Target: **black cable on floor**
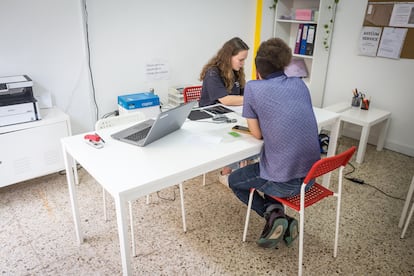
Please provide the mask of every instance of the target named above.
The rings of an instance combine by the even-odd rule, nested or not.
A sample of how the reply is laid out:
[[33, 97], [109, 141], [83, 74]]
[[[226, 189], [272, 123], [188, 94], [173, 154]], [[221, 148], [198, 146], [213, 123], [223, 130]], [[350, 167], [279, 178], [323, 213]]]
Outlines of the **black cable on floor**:
[[362, 179], [354, 177], [352, 177], [346, 176], [355, 172], [355, 166], [351, 163], [350, 162], [348, 163], [352, 168], [352, 170], [351, 171], [344, 174], [344, 178], [352, 182], [356, 183], [360, 185], [366, 185], [370, 187], [375, 189], [384, 195], [391, 198], [404, 201], [406, 200], [403, 198], [396, 197], [387, 193], [383, 191], [377, 187], [371, 184], [367, 183]]
[[[163, 199], [161, 200], [175, 201], [176, 198], [175, 189], [173, 191], [173, 197], [171, 198], [164, 197], [160, 195], [160, 191], [157, 191], [157, 194], [158, 198]], [[176, 185], [175, 187], [177, 187]]]
[[[63, 171], [59, 171], [58, 174], [61, 175], [66, 175], [66, 170], [61, 170]], [[77, 171], [78, 171], [83, 167], [79, 164], [75, 165], [77, 166]]]

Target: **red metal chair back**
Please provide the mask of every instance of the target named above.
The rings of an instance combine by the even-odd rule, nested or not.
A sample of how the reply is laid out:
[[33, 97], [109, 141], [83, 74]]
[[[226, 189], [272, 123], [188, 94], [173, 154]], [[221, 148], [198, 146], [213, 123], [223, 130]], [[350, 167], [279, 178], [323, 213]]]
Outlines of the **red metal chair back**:
[[356, 149], [355, 145], [347, 150], [341, 153], [334, 156], [328, 157], [321, 159], [314, 164], [311, 168], [306, 177], [304, 180], [305, 185], [306, 184], [310, 182], [311, 180], [328, 173], [342, 166], [346, 167], [346, 165], [349, 161], [356, 150]]
[[202, 86], [188, 86], [190, 87], [185, 87], [183, 91], [184, 100], [184, 104], [185, 103], [192, 101], [199, 101], [201, 96], [201, 92]]

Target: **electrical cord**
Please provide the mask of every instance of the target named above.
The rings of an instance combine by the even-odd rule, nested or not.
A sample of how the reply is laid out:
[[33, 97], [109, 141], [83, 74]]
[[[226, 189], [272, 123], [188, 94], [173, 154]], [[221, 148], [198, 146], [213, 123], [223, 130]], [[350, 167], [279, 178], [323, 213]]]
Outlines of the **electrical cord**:
[[206, 121], [196, 120], [198, 122], [213, 123], [217, 124], [228, 123], [236, 123], [237, 121], [237, 119], [232, 119], [224, 115], [216, 115], [212, 117], [211, 120]]
[[[160, 195], [160, 191], [157, 191], [157, 194], [158, 198], [163, 199], [161, 200], [175, 201], [176, 197], [175, 189], [173, 191], [173, 197], [171, 198], [164, 197]], [[176, 184], [175, 188], [177, 188], [178, 187]]]
[[85, 23], [84, 21], [85, 27], [86, 45], [88, 64], [89, 74], [91, 83], [92, 93], [93, 103], [95, 107], [95, 112], [96, 120], [100, 119], [99, 118], [99, 108], [96, 97], [96, 91], [94, 82], [94, 78], [92, 70], [91, 61], [90, 45], [89, 32], [89, 18], [87, 6], [87, 0], [83, 0], [83, 5], [84, 17]]
[[352, 168], [352, 170], [351, 171], [344, 174], [344, 178], [352, 182], [356, 183], [360, 185], [366, 185], [378, 191], [384, 195], [391, 198], [404, 201], [406, 200], [403, 198], [396, 197], [387, 193], [383, 191], [377, 187], [373, 185], [366, 182], [362, 179], [354, 177], [352, 177], [346, 176], [355, 172], [355, 166], [351, 163], [350, 162], [348, 163]]
[[238, 121], [235, 119], [229, 119], [225, 121], [206, 121], [196, 120], [196, 122], [201, 123], [209, 123], [216, 124], [231, 123], [235, 123]]
[[[62, 170], [57, 173], [60, 175], [66, 175], [66, 170]], [[76, 164], [76, 168], [78, 172], [82, 167], [80, 164]]]
[[107, 118], [113, 116], [117, 116], [119, 115], [119, 111], [118, 110], [114, 110], [114, 111], [107, 113], [102, 116], [102, 118]]

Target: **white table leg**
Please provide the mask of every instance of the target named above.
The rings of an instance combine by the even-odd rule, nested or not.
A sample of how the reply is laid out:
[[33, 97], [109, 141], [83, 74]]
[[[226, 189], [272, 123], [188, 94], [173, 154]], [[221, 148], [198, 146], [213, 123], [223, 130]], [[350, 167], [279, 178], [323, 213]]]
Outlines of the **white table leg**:
[[414, 211], [414, 204], [413, 204], [410, 211], [406, 221], [402, 232], [400, 238], [403, 239], [405, 235], [407, 229], [413, 215]]
[[357, 153], [356, 162], [360, 164], [363, 162], [366, 149], [368, 141], [368, 139], [370, 131], [370, 126], [363, 126], [362, 128], [360, 140]]
[[73, 159], [73, 166], [74, 176], [74, 180], [77, 185], [79, 185], [79, 180], [77, 168], [77, 164], [76, 160]]
[[383, 125], [379, 136], [378, 138], [377, 147], [377, 151], [381, 151], [383, 149], [385, 142], [386, 135], [388, 130], [389, 124], [390, 119], [388, 118], [383, 122], [382, 123]]
[[184, 202], [184, 198], [183, 187], [182, 182], [180, 183], [179, 184], [180, 197], [181, 203], [182, 218], [183, 224], [183, 229], [185, 233], [187, 229], [186, 224], [185, 209]]
[[75, 226], [75, 230], [78, 244], [80, 245], [83, 241], [82, 232], [81, 233], [80, 222], [79, 209], [78, 205], [76, 192], [74, 175], [75, 173], [71, 164], [74, 164], [73, 158], [67, 153], [66, 149], [63, 145], [62, 147], [63, 151], [63, 155], [66, 172], [66, 176], [68, 185], [69, 192], [71, 204], [73, 217]]
[[118, 231], [120, 247], [121, 259], [123, 271], [123, 275], [132, 275], [131, 266], [131, 255], [130, 248], [127, 237], [128, 237], [128, 211], [126, 207], [126, 202], [121, 199], [119, 195], [114, 197], [115, 202], [117, 219]]
[[[341, 121], [339, 117], [338, 118], [334, 124], [332, 124], [331, 129], [329, 143], [327, 154], [328, 157], [336, 154], [337, 145], [337, 141], [339, 136]], [[322, 184], [323, 186], [328, 188], [330, 184], [330, 179], [331, 175], [330, 173], [324, 175]]]
[[406, 216], [412, 197], [414, 193], [414, 175], [408, 190], [406, 198], [401, 215], [399, 222], [398, 227], [401, 228], [403, 227]]

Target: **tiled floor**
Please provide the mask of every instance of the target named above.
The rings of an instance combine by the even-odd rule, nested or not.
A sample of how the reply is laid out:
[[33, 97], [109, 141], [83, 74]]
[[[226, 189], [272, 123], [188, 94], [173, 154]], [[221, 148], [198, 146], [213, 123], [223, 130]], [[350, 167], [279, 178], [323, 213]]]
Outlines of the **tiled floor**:
[[[246, 207], [237, 200], [230, 190], [217, 182], [217, 171], [207, 174], [207, 185], [203, 187], [201, 177], [189, 180], [184, 184], [188, 232], [183, 234], [178, 187], [172, 187], [151, 195], [151, 203], [146, 206], [144, 197], [133, 203], [138, 256], [132, 259], [133, 275], [297, 275], [298, 241], [289, 248], [282, 244], [276, 249], [263, 249], [256, 246], [255, 242], [265, 222], [253, 212], [246, 244], [241, 242]], [[81, 216], [81, 226], [86, 238], [85, 242], [78, 247], [76, 241], [65, 175], [54, 174], [0, 189], [0, 275], [121, 275], [121, 268], [117, 230], [113, 202], [109, 200], [109, 222], [103, 219], [101, 187], [81, 168], [78, 193]], [[408, 229], [404, 240], [400, 239], [401, 229], [397, 226], [404, 201], [386, 196], [372, 187], [345, 181], [344, 186], [338, 258], [332, 258], [335, 214], [335, 199], [331, 198], [307, 209], [305, 226], [304, 263], [304, 275], [414, 275], [414, 220]], [[379, 152], [369, 145], [364, 164], [358, 165], [352, 161], [356, 168], [354, 175], [398, 198], [405, 198], [414, 170], [414, 158], [386, 150]], [[341, 137], [340, 150], [358, 143], [354, 140]], [[295, 213], [287, 211], [291, 215], [298, 217]]]

